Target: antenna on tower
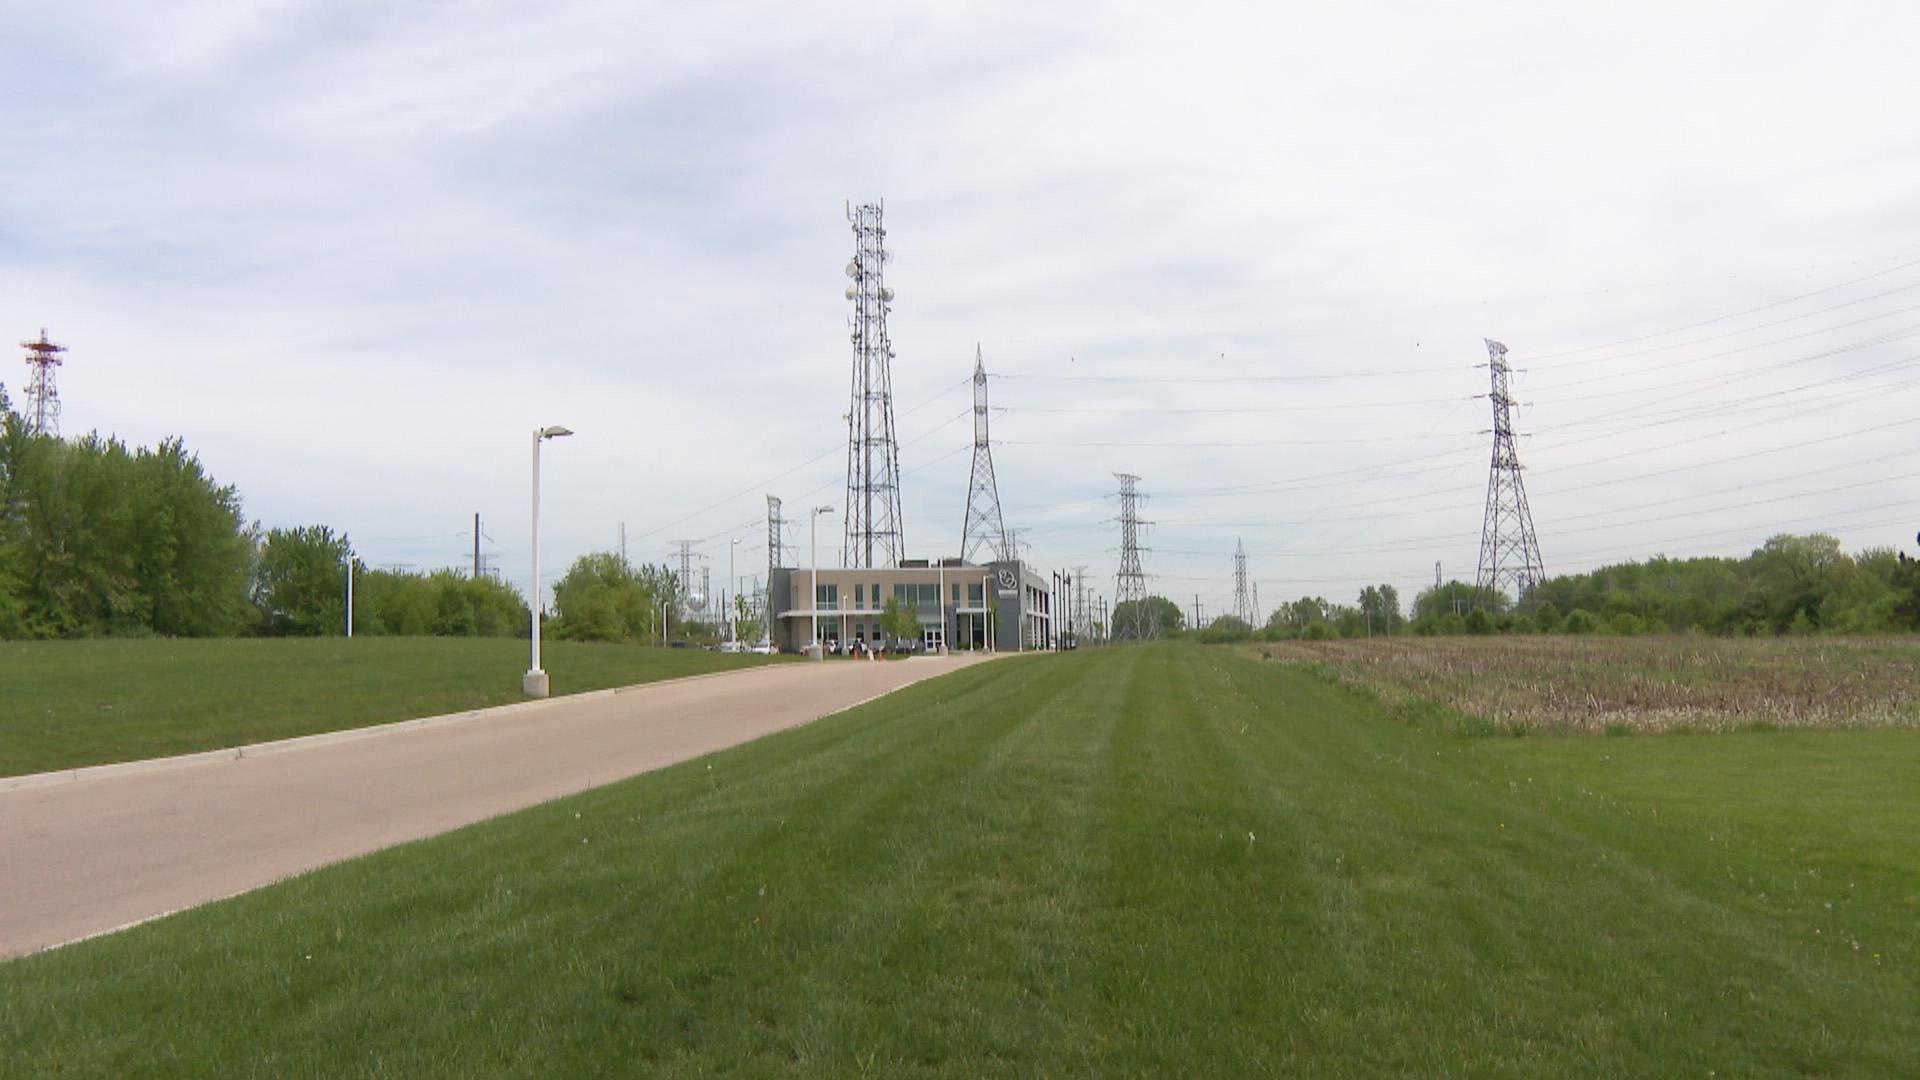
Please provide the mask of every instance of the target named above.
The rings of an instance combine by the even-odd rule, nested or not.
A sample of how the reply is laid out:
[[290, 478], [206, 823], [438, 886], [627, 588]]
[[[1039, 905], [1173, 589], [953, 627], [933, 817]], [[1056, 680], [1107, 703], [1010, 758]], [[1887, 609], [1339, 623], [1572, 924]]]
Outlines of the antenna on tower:
[[1525, 591], [1546, 577], [1524, 489], [1511, 420], [1510, 372], [1504, 344], [1485, 338], [1488, 349], [1494, 426], [1491, 463], [1476, 583], [1476, 604], [1511, 583], [1516, 602], [1524, 598]]
[[895, 294], [884, 283], [884, 268], [890, 257], [884, 246], [883, 201], [847, 209], [855, 241], [855, 253], [845, 270], [852, 282], [845, 291], [853, 306], [851, 339], [854, 352], [851, 388], [843, 567], [861, 568], [897, 565], [903, 554], [903, 517], [900, 505], [898, 452], [891, 390], [890, 363], [894, 355], [887, 332], [887, 315]]
[[30, 434], [58, 438], [61, 407], [55, 377], [55, 369], [63, 365], [60, 356], [67, 348], [49, 340], [43, 327], [39, 339], [20, 343], [28, 352], [25, 360], [30, 370], [26, 400], [25, 417]]
[[1114, 636], [1142, 639], [1152, 636], [1156, 628], [1148, 623], [1143, 609], [1146, 596], [1145, 577], [1141, 562], [1142, 549], [1138, 542], [1139, 528], [1146, 523], [1138, 519], [1138, 501], [1141, 497], [1135, 489], [1140, 477], [1134, 474], [1114, 473], [1115, 478], [1120, 482], [1120, 511], [1118, 519], [1121, 529], [1121, 545], [1120, 564], [1116, 579], [1115, 612], [1123, 605], [1131, 602], [1126, 625], [1116, 627]]
[[999, 500], [989, 438], [988, 382], [980, 346], [976, 343], [976, 367], [973, 376], [974, 447], [961, 550], [962, 559], [970, 562], [982, 547], [986, 547], [997, 561], [1012, 558]]

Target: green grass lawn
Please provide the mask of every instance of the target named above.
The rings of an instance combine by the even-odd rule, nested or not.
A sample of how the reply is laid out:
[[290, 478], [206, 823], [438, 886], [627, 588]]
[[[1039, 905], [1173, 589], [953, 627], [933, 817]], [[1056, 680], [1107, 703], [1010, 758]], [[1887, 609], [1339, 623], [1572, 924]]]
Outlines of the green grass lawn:
[[[225, 747], [521, 701], [520, 680], [528, 665], [528, 642], [511, 639], [358, 637], [354, 638], [0, 642], [0, 777]], [[544, 642], [542, 662], [555, 695], [743, 667], [766, 661], [765, 657], [619, 645]]]
[[1371, 704], [1293, 667], [1212, 648], [1161, 646], [1000, 660], [746, 746], [349, 863], [115, 935], [0, 965], [0, 1073], [153, 1076], [1008, 1075], [1901, 1076], [1920, 1055], [1920, 732], [1893, 730], [1593, 739], [1465, 738], [1396, 724]]

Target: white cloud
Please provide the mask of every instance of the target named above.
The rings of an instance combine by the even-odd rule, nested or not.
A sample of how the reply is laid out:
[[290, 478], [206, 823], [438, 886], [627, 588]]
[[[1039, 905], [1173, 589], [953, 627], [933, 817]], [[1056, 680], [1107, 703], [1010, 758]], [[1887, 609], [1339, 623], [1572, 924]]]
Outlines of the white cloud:
[[[63, 376], [69, 429], [103, 427], [144, 442], [176, 432], [270, 524], [325, 521], [351, 530], [372, 562], [452, 563], [477, 508], [513, 574], [525, 547], [526, 431], [556, 421], [580, 431], [548, 461], [548, 569], [627, 530], [638, 556], [752, 522], [768, 489], [795, 504], [839, 496], [846, 368], [843, 200], [886, 196], [890, 232], [909, 547], [927, 555], [957, 547], [967, 470], [964, 379], [977, 341], [996, 373], [1216, 378], [1394, 370], [1420, 374], [1332, 381], [995, 381], [1002, 495], [1041, 561], [1112, 573], [1111, 471], [1141, 473], [1166, 592], [1226, 603], [1234, 538], [1244, 535], [1266, 603], [1310, 591], [1339, 599], [1382, 577], [1410, 596], [1440, 559], [1451, 577], [1472, 573], [1486, 456], [1482, 335], [1514, 347], [1533, 506], [1550, 571], [1664, 551], [1743, 552], [1777, 529], [1830, 525], [1852, 546], [1903, 543], [1920, 489], [1896, 460], [1912, 395], [1909, 369], [1813, 386], [1920, 353], [1902, 339], [1762, 371], [1920, 322], [1901, 295], [1821, 310], [1920, 279], [1918, 267], [1745, 317], [1556, 365], [1543, 354], [1634, 337], [1754, 307], [1898, 265], [1920, 251], [1911, 199], [1920, 162], [1906, 119], [1914, 15], [1904, 6], [1419, 6], [1361, 12], [1344, 5], [865, 5], [812, 12], [778, 4], [72, 5], [23, 18], [0, 54], [10, 183], [0, 190], [0, 310], [24, 337], [43, 323], [74, 348]], [[1659, 417], [1659, 411], [1784, 392], [1727, 417]], [[1692, 347], [1674, 344], [1804, 313], [1805, 320]]]

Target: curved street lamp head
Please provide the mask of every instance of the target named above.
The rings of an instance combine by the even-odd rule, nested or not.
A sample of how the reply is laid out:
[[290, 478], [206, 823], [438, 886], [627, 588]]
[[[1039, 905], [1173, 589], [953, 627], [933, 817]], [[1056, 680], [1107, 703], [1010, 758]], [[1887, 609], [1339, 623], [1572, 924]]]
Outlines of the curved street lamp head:
[[836, 507], [826, 505], [813, 508], [813, 513], [818, 514], [829, 514], [835, 512]]
[[536, 433], [540, 439], [549, 439], [574, 435], [574, 431], [558, 424], [541, 429]]

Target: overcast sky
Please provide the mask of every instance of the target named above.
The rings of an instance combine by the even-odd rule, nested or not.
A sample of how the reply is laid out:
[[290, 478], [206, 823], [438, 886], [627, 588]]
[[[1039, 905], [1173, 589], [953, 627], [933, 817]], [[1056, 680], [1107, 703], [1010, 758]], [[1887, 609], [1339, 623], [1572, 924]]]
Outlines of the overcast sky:
[[[765, 565], [764, 494], [784, 497], [792, 517], [843, 498], [849, 365], [846, 203], [885, 198], [908, 554], [957, 555], [969, 467], [968, 379], [977, 342], [991, 372], [1000, 498], [1041, 568], [1083, 566], [1110, 596], [1118, 548], [1114, 471], [1140, 474], [1153, 589], [1216, 613], [1232, 606], [1232, 549], [1243, 539], [1263, 609], [1309, 592], [1350, 603], [1363, 583], [1393, 583], [1407, 602], [1435, 576], [1473, 578], [1489, 463], [1486, 337], [1511, 348], [1527, 491], [1550, 574], [1663, 553], [1744, 555], [1777, 531], [1831, 531], [1849, 548], [1913, 545], [1920, 518], [1920, 80], [1913, 4], [1698, 4], [1206, 4], [376, 3], [8, 3], [0, 48], [0, 326], [66, 343], [63, 432], [103, 431], [143, 445], [178, 434], [263, 526], [331, 524], [373, 565], [466, 566], [474, 512], [508, 581], [527, 579], [529, 432], [562, 423], [579, 432], [544, 453], [543, 577], [626, 534], [631, 557], [663, 562], [674, 539], [700, 539], [720, 588], [733, 535], [742, 577]], [[17, 400], [27, 371], [16, 359], [0, 376]], [[821, 551], [838, 556], [838, 515], [822, 526]]]

